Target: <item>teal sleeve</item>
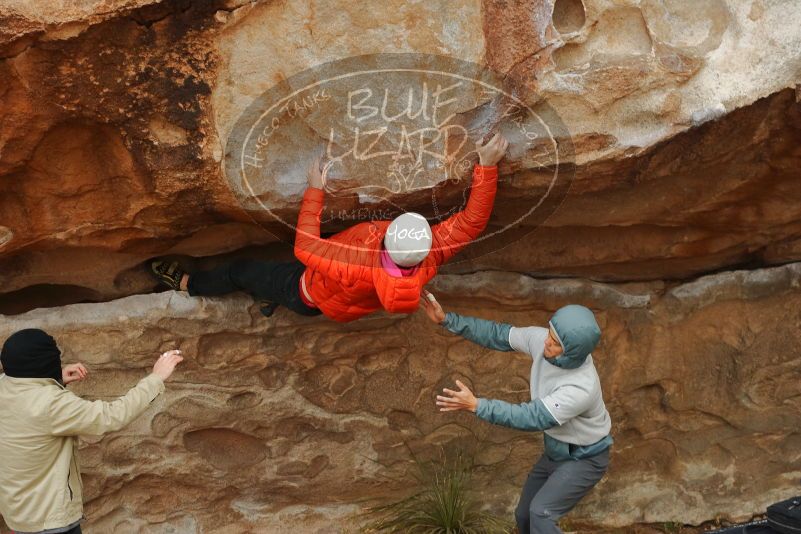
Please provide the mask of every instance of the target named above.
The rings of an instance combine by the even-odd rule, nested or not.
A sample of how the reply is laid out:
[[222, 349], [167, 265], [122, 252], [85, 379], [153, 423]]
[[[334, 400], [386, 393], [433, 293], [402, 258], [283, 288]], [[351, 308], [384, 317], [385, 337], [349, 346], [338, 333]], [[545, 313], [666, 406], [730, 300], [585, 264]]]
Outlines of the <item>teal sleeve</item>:
[[509, 342], [509, 335], [512, 325], [466, 316], [462, 316], [452, 312], [448, 312], [445, 319], [441, 324], [452, 333], [457, 334], [472, 342], [487, 348], [499, 351], [514, 351]]
[[488, 422], [499, 425], [527, 431], [534, 431], [545, 430], [557, 426], [558, 423], [549, 412], [542, 401], [538, 399], [529, 402], [518, 404], [514, 404], [499, 400], [493, 400], [480, 398], [478, 402], [476, 413], [478, 417]]

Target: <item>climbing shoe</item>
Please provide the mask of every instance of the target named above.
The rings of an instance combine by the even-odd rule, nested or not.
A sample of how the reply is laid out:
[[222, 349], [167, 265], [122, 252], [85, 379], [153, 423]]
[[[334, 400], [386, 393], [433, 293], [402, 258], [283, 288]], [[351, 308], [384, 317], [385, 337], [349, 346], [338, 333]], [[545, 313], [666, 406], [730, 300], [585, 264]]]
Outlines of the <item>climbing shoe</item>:
[[165, 260], [156, 260], [151, 263], [151, 271], [158, 280], [165, 285], [176, 291], [180, 290], [180, 283], [182, 278], [185, 273], [180, 267], [178, 262], [169, 262]]
[[272, 316], [275, 311], [279, 306], [279, 304], [266, 300], [261, 300], [258, 302], [260, 311], [266, 318]]

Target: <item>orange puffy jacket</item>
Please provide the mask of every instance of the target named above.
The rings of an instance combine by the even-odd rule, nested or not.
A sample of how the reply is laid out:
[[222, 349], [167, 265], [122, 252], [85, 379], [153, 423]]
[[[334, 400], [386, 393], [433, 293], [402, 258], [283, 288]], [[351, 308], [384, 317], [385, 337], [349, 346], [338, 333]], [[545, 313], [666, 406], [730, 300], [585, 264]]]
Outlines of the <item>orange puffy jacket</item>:
[[465, 209], [432, 228], [432, 249], [412, 276], [392, 277], [381, 265], [380, 254], [383, 237], [391, 221], [375, 221], [360, 223], [327, 239], [320, 238], [320, 217], [323, 209], [324, 190], [309, 187], [304, 194], [296, 230], [295, 255], [307, 267], [304, 274], [306, 286], [313, 301], [326, 316], [340, 322], [352, 321], [382, 308], [392, 313], [413, 313], [417, 308], [422, 287], [436, 275], [438, 268], [478, 236], [484, 229], [491, 215], [497, 187], [497, 167], [475, 166], [471, 193]]

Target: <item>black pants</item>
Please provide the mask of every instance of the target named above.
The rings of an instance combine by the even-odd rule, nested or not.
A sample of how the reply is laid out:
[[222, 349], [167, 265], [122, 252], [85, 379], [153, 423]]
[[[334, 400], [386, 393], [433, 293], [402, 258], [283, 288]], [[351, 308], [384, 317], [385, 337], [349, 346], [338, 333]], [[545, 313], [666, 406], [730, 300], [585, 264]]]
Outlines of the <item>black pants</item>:
[[300, 261], [283, 262], [261, 261], [249, 259], [241, 259], [217, 267], [211, 270], [190, 274], [188, 282], [188, 293], [193, 296], [218, 296], [237, 291], [246, 292], [258, 300], [265, 300], [282, 305], [296, 313], [307, 316], [316, 316], [322, 313], [319, 309], [307, 306], [301, 299], [299, 285], [300, 278], [305, 270], [305, 266]]

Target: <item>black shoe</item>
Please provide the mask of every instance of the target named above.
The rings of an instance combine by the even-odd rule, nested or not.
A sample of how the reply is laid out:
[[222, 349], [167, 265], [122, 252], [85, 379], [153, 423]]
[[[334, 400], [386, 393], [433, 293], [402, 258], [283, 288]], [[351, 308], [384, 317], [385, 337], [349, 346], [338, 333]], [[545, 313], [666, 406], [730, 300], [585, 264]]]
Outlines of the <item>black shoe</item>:
[[277, 303], [265, 300], [260, 300], [259, 303], [260, 308], [260, 312], [266, 317], [271, 317], [275, 311], [280, 305]]
[[164, 260], [156, 260], [151, 263], [151, 271], [158, 280], [172, 289], [178, 291], [180, 290], [180, 283], [185, 272], [180, 267], [178, 262], [168, 262]]

